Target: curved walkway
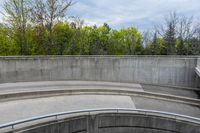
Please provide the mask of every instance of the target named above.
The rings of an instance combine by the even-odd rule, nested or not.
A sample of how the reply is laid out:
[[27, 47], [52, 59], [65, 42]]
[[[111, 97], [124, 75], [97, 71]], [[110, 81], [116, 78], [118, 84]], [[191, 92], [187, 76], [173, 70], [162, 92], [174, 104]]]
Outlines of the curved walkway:
[[[143, 85], [137, 84], [120, 83], [106, 82], [95, 82], [73, 81], [50, 81], [48, 82], [36, 82], [18, 83], [14, 83], [0, 84], [0, 124], [28, 118], [38, 116], [54, 113], [76, 110], [84, 109], [105, 108], [122, 108], [141, 109], [145, 109], [162, 111], [169, 112], [191, 116], [195, 117], [200, 118], [200, 100], [193, 98], [173, 95], [175, 94], [173, 91], [166, 94], [156, 93], [152, 91], [147, 91], [148, 87]], [[187, 95], [195, 93], [195, 89], [190, 92]], [[153, 86], [148, 90], [152, 90]], [[27, 98], [25, 94], [29, 94]]]
[[[101, 108], [103, 109], [81, 110], [80, 110], [65, 112], [50, 114], [37, 117], [33, 117], [31, 118], [0, 125], [0, 131], [9, 132], [11, 131], [16, 132], [20, 132], [20, 133], [24, 132], [28, 132], [36, 130], [38, 133], [38, 129], [44, 131], [45, 128], [49, 130], [45, 130], [47, 133], [52, 130], [50, 129], [52, 128], [56, 128], [52, 126], [53, 125], [55, 126], [58, 122], [59, 124], [58, 129], [61, 123], [65, 123], [68, 118], [67, 122], [71, 121], [78, 120], [78, 117], [82, 117], [80, 118], [86, 117], [83, 119], [91, 120], [93, 120], [88, 123], [88, 121], [85, 127], [85, 130], [93, 133], [95, 128], [98, 130], [100, 126], [98, 122], [94, 120], [94, 119], [98, 119], [99, 122], [100, 117], [104, 117], [104, 121], [107, 115], [107, 121], [108, 117], [111, 118], [109, 121], [113, 128], [114, 126], [116, 131], [117, 127], [122, 127], [122, 125], [119, 124], [119, 120], [123, 123], [123, 128], [124, 127], [128, 126], [129, 129], [130, 126], [134, 129], [131, 129], [135, 131], [138, 127], [144, 129], [142, 130], [152, 131], [150, 130], [156, 131], [153, 129], [159, 130], [163, 130], [171, 132], [182, 131], [186, 133], [190, 132], [199, 133], [200, 129], [200, 119], [172, 113], [164, 112], [149, 110], [138, 109], [122, 108]], [[66, 128], [64, 128], [64, 130], [61, 128], [60, 132], [65, 131], [63, 132], [67, 132]], [[130, 120], [131, 116], [134, 120], [131, 124], [130, 122]], [[116, 118], [120, 115], [120, 119], [116, 122]], [[127, 123], [127, 119], [128, 117], [129, 121], [125, 126], [124, 122], [126, 121]], [[90, 128], [89, 127], [96, 125], [97, 127]], [[173, 127], [175, 121], [177, 126]], [[161, 124], [164, 122], [168, 124], [165, 125]], [[52, 124], [51, 125], [51, 128], [49, 127], [48, 124]], [[149, 120], [152, 118], [153, 122]], [[138, 125], [138, 121], [140, 121], [140, 124]], [[187, 127], [185, 127], [186, 122], [187, 123]], [[77, 125], [72, 126], [76, 128]], [[115, 125], [112, 125], [114, 121]], [[121, 118], [124, 117], [123, 120]], [[143, 119], [143, 121], [139, 120]], [[148, 119], [147, 121], [144, 119]], [[110, 113], [108, 114], [105, 113]], [[128, 115], [129, 117], [126, 116]]]

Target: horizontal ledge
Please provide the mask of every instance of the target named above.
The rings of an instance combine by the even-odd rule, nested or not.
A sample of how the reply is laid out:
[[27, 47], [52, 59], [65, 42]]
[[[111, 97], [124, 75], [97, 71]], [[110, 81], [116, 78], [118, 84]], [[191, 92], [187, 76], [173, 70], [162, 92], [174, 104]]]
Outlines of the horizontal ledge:
[[53, 97], [67, 95], [110, 95], [129, 96], [137, 96], [144, 97], [152, 99], [157, 99], [161, 100], [174, 102], [186, 104], [200, 107], [200, 100], [198, 99], [189, 98], [180, 96], [175, 96], [173, 95], [156, 93], [148, 92], [133, 90], [130, 91], [126, 90], [102, 89], [79, 89], [73, 90], [75, 89], [70, 89], [66, 90], [66, 89], [59, 90], [55, 90], [51, 89], [53, 90], [39, 91], [27, 91], [15, 93], [1, 94], [0, 95], [0, 102], [12, 101], [16, 100], [29, 99], [40, 98], [49, 97]]
[[72, 114], [75, 114], [88, 113], [88, 115], [91, 115], [91, 113], [95, 113], [100, 114], [104, 113], [105, 115], [106, 111], [108, 113], [123, 113], [127, 112], [127, 114], [131, 114], [148, 115], [156, 116], [158, 117], [171, 118], [175, 120], [179, 120], [188, 122], [198, 124], [200, 124], [200, 120], [199, 118], [189, 117], [191, 116], [182, 115], [174, 113], [165, 112], [161, 111], [149, 110], [139, 109], [121, 108], [101, 108], [99, 109], [90, 109], [80, 110], [64, 112], [51, 114], [41, 116], [37, 117], [33, 117], [31, 118], [18, 121], [13, 122], [0, 125], [0, 129], [1, 129], [5, 128], [10, 127], [14, 128], [14, 126], [27, 123], [30, 122], [41, 120], [48, 118], [53, 118], [53, 117], [57, 118], [60, 116], [64, 116]]
[[157, 58], [181, 58], [185, 59], [190, 58], [196, 58], [194, 59], [200, 58], [200, 56], [190, 56], [174, 55], [61, 55], [63, 56], [57, 55], [39, 55], [35, 56], [0, 56], [0, 59], [35, 59], [42, 58], [40, 59], [46, 58], [44, 59], [57, 58], [64, 58], [73, 57], [86, 58], [84, 57], [93, 58], [105, 58], [103, 57], [108, 58], [122, 58], [137, 57], [135, 58], [139, 57], [152, 58], [150, 57]]

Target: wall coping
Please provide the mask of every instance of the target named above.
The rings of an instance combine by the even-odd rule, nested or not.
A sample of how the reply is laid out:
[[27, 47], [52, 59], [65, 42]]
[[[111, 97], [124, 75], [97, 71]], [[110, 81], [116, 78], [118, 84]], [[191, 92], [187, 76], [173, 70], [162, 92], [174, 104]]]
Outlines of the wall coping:
[[196, 59], [200, 58], [200, 54], [199, 56], [187, 56], [171, 55], [61, 55], [63, 56], [57, 55], [39, 55], [35, 56], [0, 56], [0, 59], [44, 59], [61, 58], [172, 58], [189, 59]]

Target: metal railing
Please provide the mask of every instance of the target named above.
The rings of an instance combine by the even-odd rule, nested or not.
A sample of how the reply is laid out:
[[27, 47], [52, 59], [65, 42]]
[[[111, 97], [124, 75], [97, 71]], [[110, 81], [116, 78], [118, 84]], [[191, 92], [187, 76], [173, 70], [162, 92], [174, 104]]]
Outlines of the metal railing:
[[162, 117], [168, 118], [172, 118], [175, 120], [183, 120], [187, 122], [190, 122], [195, 123], [200, 125], [200, 118], [190, 117], [191, 116], [182, 115], [174, 113], [165, 112], [159, 111], [149, 110], [139, 109], [121, 108], [102, 108], [98, 109], [90, 109], [80, 110], [64, 112], [52, 114], [36, 117], [34, 117], [27, 119], [22, 120], [13, 122], [0, 125], [0, 130], [3, 129], [8, 128], [15, 129], [15, 126], [28, 123], [29, 122], [31, 122], [43, 120], [47, 118], [53, 118], [56, 120], [58, 120], [58, 117], [64, 116], [72, 114], [78, 114], [87, 113], [87, 115], [91, 115], [93, 113], [101, 114], [104, 113], [128, 113], [137, 114], [150, 115]]

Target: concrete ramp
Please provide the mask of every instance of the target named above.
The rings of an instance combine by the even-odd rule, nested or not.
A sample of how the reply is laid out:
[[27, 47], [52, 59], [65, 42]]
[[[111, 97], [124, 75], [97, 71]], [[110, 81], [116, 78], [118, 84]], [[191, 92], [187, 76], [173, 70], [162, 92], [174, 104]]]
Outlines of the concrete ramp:
[[134, 109], [136, 108], [131, 98], [132, 97], [126, 96], [106, 95], [75, 95], [71, 96], [63, 96], [51, 97], [35, 99], [17, 100], [19, 101], [2, 102], [0, 105], [0, 124], [2, 124], [6, 123], [23, 119], [30, 118], [35, 116], [39, 116], [61, 112], [77, 110], [89, 109], [94, 108], [92, 109], [101, 108], [130, 108]]

